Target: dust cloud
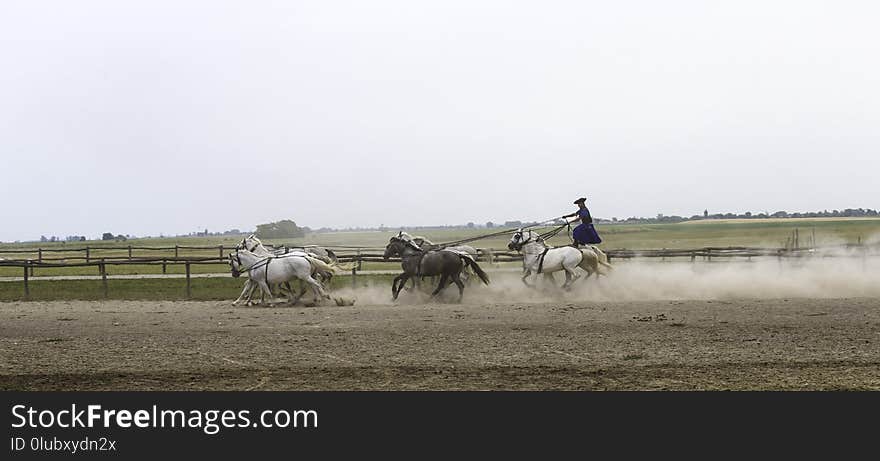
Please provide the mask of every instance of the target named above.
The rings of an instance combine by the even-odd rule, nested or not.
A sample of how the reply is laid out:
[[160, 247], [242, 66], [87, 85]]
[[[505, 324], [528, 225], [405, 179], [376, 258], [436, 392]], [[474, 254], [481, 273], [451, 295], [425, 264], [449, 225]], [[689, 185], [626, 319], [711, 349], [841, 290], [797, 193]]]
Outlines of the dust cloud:
[[[492, 270], [489, 274], [492, 282], [486, 287], [475, 280], [466, 286], [463, 301], [469, 303], [582, 301], [710, 300], [737, 299], [880, 297], [880, 257], [840, 252], [836, 254], [824, 254], [807, 257], [782, 259], [772, 258], [734, 259], [719, 261], [687, 261], [613, 260], [614, 269], [606, 276], [577, 279], [569, 292], [559, 289], [565, 273], [555, 272], [555, 285], [542, 276], [529, 278], [534, 288], [523, 286], [518, 270]], [[338, 290], [334, 294], [357, 299], [357, 305], [392, 305], [390, 283], [370, 285], [362, 288]], [[431, 302], [430, 291], [437, 285], [426, 278], [421, 291], [411, 290], [402, 292], [397, 304], [419, 304]], [[436, 302], [456, 302], [458, 289], [452, 284], [442, 292]]]

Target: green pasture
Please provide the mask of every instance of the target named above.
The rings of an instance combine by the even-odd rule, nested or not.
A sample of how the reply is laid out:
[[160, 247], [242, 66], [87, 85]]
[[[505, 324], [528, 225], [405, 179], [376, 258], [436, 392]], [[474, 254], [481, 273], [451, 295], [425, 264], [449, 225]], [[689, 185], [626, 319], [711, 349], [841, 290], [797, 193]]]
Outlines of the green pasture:
[[[26, 299], [38, 301], [69, 300], [186, 300], [186, 279], [107, 279], [107, 293], [105, 298], [102, 280], [33, 280], [29, 282], [30, 296]], [[191, 300], [235, 300], [239, 295], [244, 285], [244, 279], [229, 277], [191, 278]], [[20, 282], [0, 282], [0, 301], [25, 301], [24, 284]], [[357, 276], [356, 281], [358, 287], [378, 286], [387, 287], [390, 296], [390, 286], [393, 275], [364, 274]], [[337, 276], [332, 279], [331, 290], [353, 287], [351, 276]]]
[[[830, 245], [863, 241], [873, 236], [875, 240], [880, 236], [880, 219], [817, 220], [807, 219], [787, 219], [789, 220], [717, 221], [706, 221], [671, 224], [597, 224], [597, 229], [603, 240], [601, 247], [605, 249], [644, 249], [722, 247], [731, 246], [754, 246], [783, 247], [796, 228], [799, 233], [801, 246], [805, 246], [815, 231], [817, 245]], [[382, 232], [345, 232], [313, 234], [297, 239], [285, 239], [271, 242], [293, 245], [303, 245], [384, 247], [396, 231]], [[412, 231], [411, 234], [424, 236], [437, 243], [449, 242], [491, 233], [501, 229], [453, 229]], [[483, 248], [506, 249], [510, 235], [494, 237], [470, 243], [474, 247]], [[570, 244], [570, 237], [564, 231], [549, 242], [558, 246]]]
[[[758, 219], [752, 220], [720, 220], [688, 222], [675, 224], [598, 224], [597, 229], [604, 241], [601, 247], [606, 250], [617, 249], [684, 249], [708, 247], [746, 246], [757, 247], [783, 247], [797, 228], [801, 246], [809, 246], [814, 236], [817, 246], [880, 240], [880, 219]], [[169, 238], [135, 239], [124, 242], [98, 241], [66, 243], [34, 243], [0, 244], [0, 258], [17, 259], [24, 258], [37, 259], [36, 248], [69, 250], [90, 247], [90, 257], [94, 259], [128, 256], [127, 249], [107, 249], [116, 246], [150, 247], [197, 246], [233, 246], [241, 240], [234, 237], [187, 237], [183, 238]], [[315, 245], [332, 247], [343, 246], [373, 248], [370, 253], [379, 252], [397, 231], [376, 232], [350, 232], [314, 233], [302, 238], [267, 240], [266, 243], [285, 244], [292, 246]], [[458, 229], [413, 231], [412, 234], [425, 236], [436, 243], [455, 241], [495, 232], [500, 229]], [[113, 275], [154, 274], [163, 273], [160, 265], [107, 265], [107, 272]], [[70, 275], [98, 275], [97, 267], [74, 267], [70, 268], [36, 268], [33, 276]], [[505, 249], [510, 236], [504, 235], [469, 243], [478, 248]], [[219, 257], [219, 248], [197, 250], [180, 248], [179, 257]], [[174, 250], [135, 250], [131, 251], [133, 257], [174, 257]], [[224, 264], [202, 265], [195, 264], [191, 266], [192, 273], [221, 273], [229, 270]], [[365, 262], [362, 270], [385, 270], [398, 268], [395, 263]], [[44, 258], [60, 258], [83, 257], [83, 252], [43, 252]], [[553, 245], [560, 246], [570, 244], [570, 239], [565, 231], [549, 241]], [[0, 276], [21, 276], [22, 269], [13, 267], [0, 267]], [[168, 264], [165, 273], [178, 274], [184, 273], [184, 266]], [[4, 249], [34, 249], [32, 253], [22, 254], [3, 253]]]

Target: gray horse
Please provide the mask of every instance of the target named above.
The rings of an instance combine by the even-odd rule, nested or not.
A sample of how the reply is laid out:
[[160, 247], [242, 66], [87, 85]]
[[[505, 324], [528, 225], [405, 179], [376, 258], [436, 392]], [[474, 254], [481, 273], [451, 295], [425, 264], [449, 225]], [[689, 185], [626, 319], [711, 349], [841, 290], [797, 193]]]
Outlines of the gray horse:
[[466, 267], [470, 267], [485, 284], [489, 284], [488, 276], [471, 257], [448, 251], [427, 251], [423, 250], [410, 240], [397, 237], [391, 237], [389, 244], [386, 247], [383, 257], [387, 259], [394, 256], [400, 256], [403, 273], [393, 279], [392, 288], [393, 299], [396, 300], [401, 290], [409, 278], [440, 275], [440, 282], [432, 294], [432, 298], [439, 294], [448, 284], [450, 280], [459, 287], [459, 303], [463, 297], [464, 285], [460, 277], [462, 270]]

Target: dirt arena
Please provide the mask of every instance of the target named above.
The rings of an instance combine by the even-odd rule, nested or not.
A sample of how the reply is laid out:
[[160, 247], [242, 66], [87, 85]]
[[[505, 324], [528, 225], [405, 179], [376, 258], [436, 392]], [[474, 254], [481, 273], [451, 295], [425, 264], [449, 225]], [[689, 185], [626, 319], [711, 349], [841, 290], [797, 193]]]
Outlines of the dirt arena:
[[414, 305], [356, 305], [352, 307], [232, 307], [226, 302], [37, 302], [0, 304], [0, 389], [9, 390], [472, 390], [526, 389], [530, 390], [853, 389], [880, 389], [880, 297], [835, 299], [796, 298], [774, 299], [665, 301], [424, 304]]

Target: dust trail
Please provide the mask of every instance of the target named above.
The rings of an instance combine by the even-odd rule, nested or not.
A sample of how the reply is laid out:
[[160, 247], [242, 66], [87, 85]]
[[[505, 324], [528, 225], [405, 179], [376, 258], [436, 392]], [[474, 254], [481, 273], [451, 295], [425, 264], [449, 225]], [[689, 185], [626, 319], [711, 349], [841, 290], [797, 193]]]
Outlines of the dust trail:
[[[578, 280], [568, 293], [557, 288], [565, 278], [561, 272], [555, 274], [556, 286], [533, 276], [531, 280], [538, 288], [524, 287], [517, 273], [503, 272], [492, 272], [490, 286], [471, 284], [465, 288], [464, 302], [503, 302], [598, 301], [682, 300], [746, 299], [800, 297], [821, 298], [880, 297], [880, 257], [846, 253], [842, 250], [837, 254], [825, 254], [809, 257], [778, 260], [774, 258], [756, 258], [750, 261], [739, 259], [718, 262], [688, 261], [665, 262], [645, 260], [615, 261], [612, 273], [605, 277]], [[355, 289], [338, 290], [339, 294], [356, 298], [358, 305], [392, 305], [390, 285], [381, 284]], [[430, 301], [428, 294], [414, 291], [401, 293], [398, 304], [421, 304]], [[451, 302], [457, 299], [457, 290], [453, 285], [442, 293], [440, 302]], [[427, 280], [424, 288], [430, 289]]]

